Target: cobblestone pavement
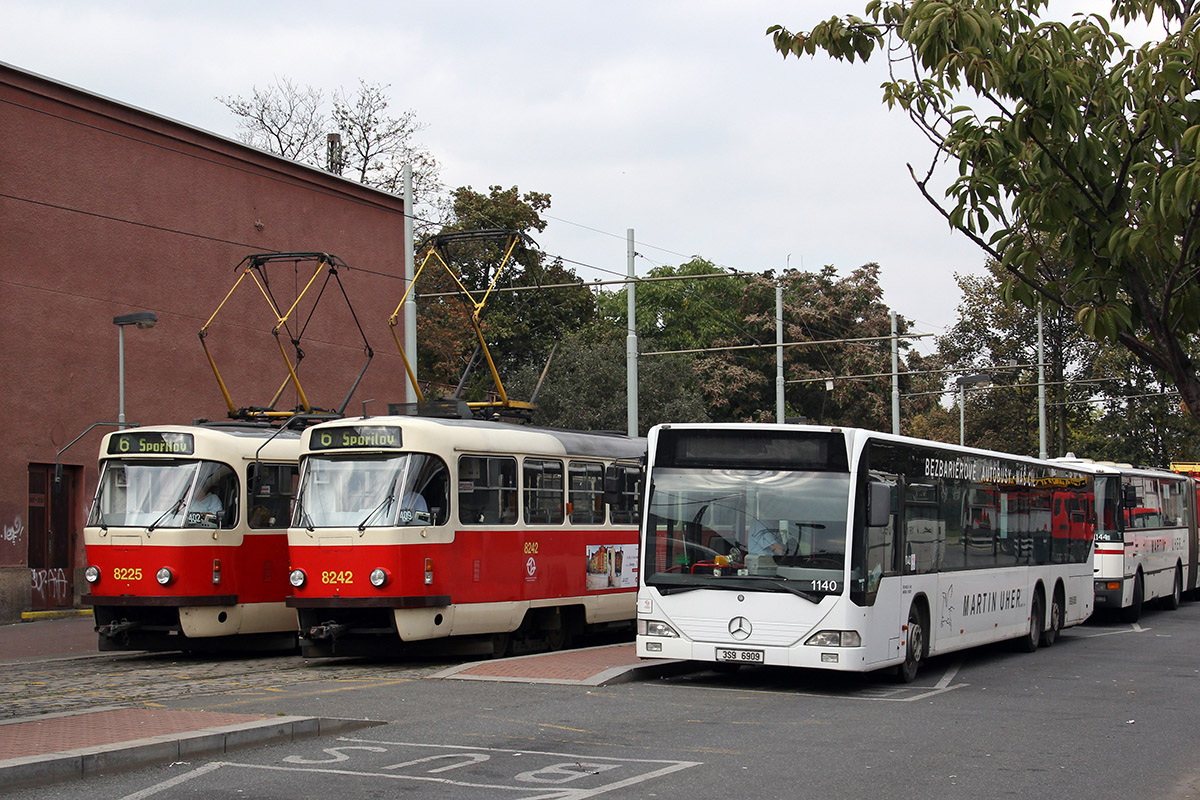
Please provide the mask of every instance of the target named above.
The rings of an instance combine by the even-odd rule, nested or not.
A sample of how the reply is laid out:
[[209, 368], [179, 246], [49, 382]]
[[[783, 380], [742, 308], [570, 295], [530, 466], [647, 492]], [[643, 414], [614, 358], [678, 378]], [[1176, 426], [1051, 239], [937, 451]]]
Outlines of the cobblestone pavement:
[[229, 692], [279, 689], [316, 681], [356, 681], [424, 677], [447, 667], [448, 661], [385, 663], [338, 659], [316, 662], [296, 656], [247, 657], [221, 656], [190, 656], [174, 654], [123, 654], [61, 659], [34, 663], [0, 663], [0, 721], [50, 713], [71, 712], [109, 705], [139, 703], [151, 704]]

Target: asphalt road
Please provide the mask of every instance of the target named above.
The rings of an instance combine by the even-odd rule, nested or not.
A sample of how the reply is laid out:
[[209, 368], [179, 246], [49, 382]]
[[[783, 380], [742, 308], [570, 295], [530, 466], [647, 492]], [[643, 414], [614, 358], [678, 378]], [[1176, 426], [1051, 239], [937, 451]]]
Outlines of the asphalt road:
[[[429, 679], [453, 662], [392, 663], [349, 660], [310, 662], [299, 657], [206, 659], [175, 656], [105, 656], [0, 664], [3, 708], [16, 707], [20, 716], [47, 709], [134, 701], [166, 707], [372, 719], [385, 723], [347, 735], [254, 749], [219, 758], [163, 766], [51, 787], [54, 797], [119, 798], [370, 797], [505, 798], [862, 798], [882, 795], [907, 798], [1188, 798], [1200, 796], [1200, 743], [1195, 723], [1200, 702], [1200, 602], [1172, 611], [1149, 610], [1138, 625], [1096, 622], [1067, 631], [1055, 646], [1026, 656], [999, 645], [932, 660], [914, 685], [899, 686], [883, 675], [851, 676], [760, 668], [725, 674], [702, 670], [684, 675], [599, 688]], [[49, 796], [32, 790], [9, 795], [20, 799]]]

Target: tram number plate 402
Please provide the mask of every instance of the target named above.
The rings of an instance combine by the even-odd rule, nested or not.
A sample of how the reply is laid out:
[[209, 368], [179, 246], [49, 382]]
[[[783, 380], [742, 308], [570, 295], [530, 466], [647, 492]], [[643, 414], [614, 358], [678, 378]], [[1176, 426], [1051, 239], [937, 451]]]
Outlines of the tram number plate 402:
[[750, 650], [723, 648], [716, 649], [716, 660], [722, 662], [747, 663], [763, 663], [764, 659], [764, 653], [760, 650]]

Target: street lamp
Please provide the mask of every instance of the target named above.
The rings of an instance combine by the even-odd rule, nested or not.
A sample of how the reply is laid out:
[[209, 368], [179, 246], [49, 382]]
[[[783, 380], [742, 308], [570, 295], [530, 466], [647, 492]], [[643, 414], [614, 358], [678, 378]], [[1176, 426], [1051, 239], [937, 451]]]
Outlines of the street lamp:
[[155, 327], [158, 319], [153, 312], [145, 311], [139, 311], [113, 317], [113, 323], [118, 329], [118, 352], [119, 390], [119, 411], [118, 420], [119, 426], [123, 428], [125, 423], [124, 402], [124, 338], [123, 331], [126, 326], [133, 325], [142, 329]]
[[965, 387], [969, 385], [972, 386], [984, 386], [992, 384], [992, 379], [991, 375], [984, 373], [977, 373], [956, 378], [959, 394], [958, 398], [960, 414], [960, 446], [965, 445]]

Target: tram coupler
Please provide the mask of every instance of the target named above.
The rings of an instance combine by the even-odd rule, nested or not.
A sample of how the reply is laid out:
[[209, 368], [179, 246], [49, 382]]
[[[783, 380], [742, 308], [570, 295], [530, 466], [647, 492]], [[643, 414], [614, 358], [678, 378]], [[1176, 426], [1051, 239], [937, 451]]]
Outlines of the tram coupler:
[[349, 625], [333, 622], [328, 622], [323, 624], [314, 626], [309, 629], [306, 634], [306, 638], [313, 640], [321, 640], [326, 639], [335, 640], [350, 629]]
[[100, 636], [108, 638], [116, 638], [142, 627], [142, 623], [138, 621], [121, 620], [98, 626], [95, 629]]

